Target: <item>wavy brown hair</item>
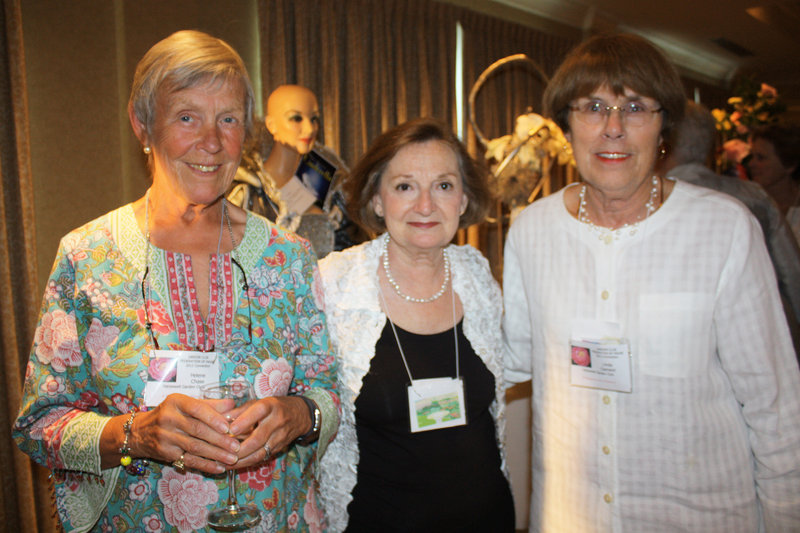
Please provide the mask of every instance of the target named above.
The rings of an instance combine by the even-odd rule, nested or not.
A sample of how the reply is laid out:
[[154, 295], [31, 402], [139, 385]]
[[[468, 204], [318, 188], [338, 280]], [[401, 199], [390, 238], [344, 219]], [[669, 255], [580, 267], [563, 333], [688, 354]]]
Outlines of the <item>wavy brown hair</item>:
[[686, 98], [684, 89], [676, 69], [655, 46], [645, 39], [636, 35], [619, 34], [595, 36], [580, 44], [569, 53], [550, 81], [543, 95], [543, 106], [545, 115], [553, 119], [564, 132], [569, 132], [569, 108], [577, 98], [586, 97], [602, 86], [607, 86], [617, 95], [623, 95], [627, 88], [641, 95], [658, 101], [662, 108], [662, 122], [661, 135], [667, 139], [672, 126], [683, 117]]
[[406, 122], [386, 131], [374, 140], [367, 151], [358, 162], [343, 184], [343, 188], [349, 217], [369, 232], [375, 234], [383, 232], [386, 228], [383, 218], [375, 214], [372, 202], [379, 189], [382, 176], [389, 163], [401, 148], [416, 143], [422, 143], [435, 140], [443, 143], [451, 149], [456, 157], [460, 171], [464, 192], [468, 199], [467, 209], [459, 218], [459, 228], [482, 222], [485, 218], [493, 201], [488, 182], [489, 168], [471, 157], [462, 143], [443, 122], [430, 118], [418, 118]]

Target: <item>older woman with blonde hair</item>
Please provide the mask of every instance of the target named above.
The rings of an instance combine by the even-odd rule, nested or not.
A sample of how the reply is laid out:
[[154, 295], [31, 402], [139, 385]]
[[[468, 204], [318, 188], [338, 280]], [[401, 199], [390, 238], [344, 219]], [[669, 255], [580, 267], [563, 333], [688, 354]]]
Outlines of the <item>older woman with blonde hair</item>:
[[[229, 531], [258, 526], [269, 532], [291, 525], [319, 531], [325, 523], [316, 502], [313, 465], [335, 431], [338, 419], [334, 366], [322, 312], [315, 258], [307, 244], [264, 219], [229, 204], [224, 197], [237, 168], [251, 124], [253, 93], [247, 72], [239, 55], [223, 41], [197, 31], [180, 31], [155, 44], [138, 64], [128, 107], [132, 128], [148, 159], [153, 181], [144, 196], [71, 232], [62, 241], [47, 287], [28, 365], [21, 408], [14, 427], [14, 437], [21, 449], [54, 472], [57, 511], [66, 531], [174, 530], [182, 532], [206, 529], [209, 525]], [[201, 384], [232, 381], [240, 391], [252, 386], [256, 398], [235, 409], [232, 400], [203, 400]], [[238, 471], [238, 492], [226, 482], [225, 471]], [[230, 491], [227, 506], [222, 491]]]
[[326, 316], [340, 366], [341, 428], [322, 461], [320, 494], [334, 531], [367, 532], [514, 531], [514, 512], [504, 461], [504, 385], [502, 377], [501, 295], [484, 257], [473, 247], [450, 244], [459, 228], [482, 221], [491, 202], [485, 168], [476, 163], [446, 125], [431, 119], [416, 119], [392, 128], [375, 139], [344, 185], [351, 217], [379, 236], [371, 241], [328, 256], [319, 263], [325, 288]]

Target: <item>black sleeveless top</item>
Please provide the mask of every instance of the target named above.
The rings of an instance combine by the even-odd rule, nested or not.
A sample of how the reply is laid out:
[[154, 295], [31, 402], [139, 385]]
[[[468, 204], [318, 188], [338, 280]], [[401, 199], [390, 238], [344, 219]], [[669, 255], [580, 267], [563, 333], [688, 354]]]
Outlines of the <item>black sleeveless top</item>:
[[[348, 532], [444, 532], [451, 531], [514, 532], [513, 501], [508, 483], [501, 471], [494, 422], [489, 409], [495, 397], [495, 378], [473, 351], [459, 324], [457, 328], [461, 375], [464, 381], [467, 425], [415, 433], [410, 432], [407, 392], [409, 381], [391, 326], [387, 321], [355, 405], [356, 426], [360, 455], [356, 485], [348, 509], [349, 517]], [[417, 335], [397, 327], [397, 333], [413, 379], [456, 376], [453, 329], [431, 335]]]

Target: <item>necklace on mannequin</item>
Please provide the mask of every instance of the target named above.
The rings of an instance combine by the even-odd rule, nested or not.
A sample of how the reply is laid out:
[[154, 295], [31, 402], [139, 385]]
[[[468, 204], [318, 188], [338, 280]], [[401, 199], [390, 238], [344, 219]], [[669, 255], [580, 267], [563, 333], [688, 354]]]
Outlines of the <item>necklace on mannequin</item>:
[[383, 243], [383, 268], [389, 283], [392, 287], [397, 295], [409, 302], [418, 303], [429, 303], [434, 301], [441, 297], [444, 293], [450, 278], [449, 258], [446, 250], [442, 249], [444, 264], [444, 280], [439, 290], [433, 295], [427, 298], [416, 298], [403, 293], [399, 286], [392, 275], [389, 262], [388, 249], [388, 245], [390, 237], [387, 231]]
[[644, 217], [630, 224], [626, 223], [618, 228], [613, 229], [600, 226], [593, 223], [589, 217], [586, 205], [586, 184], [583, 185], [579, 193], [579, 206], [577, 216], [578, 220], [583, 223], [588, 225], [592, 230], [598, 234], [598, 238], [608, 244], [613, 240], [618, 240], [625, 231], [631, 236], [635, 235], [640, 224], [648, 218], [657, 208], [657, 203], [660, 180], [659, 176], [653, 175], [651, 182], [652, 186], [650, 192], [649, 199], [645, 206], [646, 211]]

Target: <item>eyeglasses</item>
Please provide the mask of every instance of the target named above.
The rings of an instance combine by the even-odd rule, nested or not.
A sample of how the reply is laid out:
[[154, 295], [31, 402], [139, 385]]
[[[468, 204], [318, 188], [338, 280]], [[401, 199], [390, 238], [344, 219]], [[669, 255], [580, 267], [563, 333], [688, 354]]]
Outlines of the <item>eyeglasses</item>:
[[595, 100], [590, 100], [568, 107], [574, 114], [575, 118], [587, 125], [593, 126], [604, 124], [607, 119], [614, 110], [619, 111], [621, 120], [626, 126], [637, 127], [645, 126], [649, 124], [653, 121], [656, 114], [661, 112], [664, 108], [652, 109], [646, 104], [640, 101], [630, 102], [621, 105], [613, 106], [607, 106], [604, 102]]
[[[150, 300], [149, 295], [150, 292], [148, 284], [146, 290], [146, 281], [149, 274], [149, 265], [146, 265], [141, 284], [142, 295], [144, 303], [145, 325], [155, 349], [160, 351], [160, 346], [153, 330], [152, 323], [149, 312], [149, 304]], [[247, 341], [242, 343], [244, 345], [252, 345], [252, 321], [251, 300], [248, 279], [244, 270], [238, 261], [231, 255], [231, 262], [240, 270], [242, 281], [242, 289], [247, 299], [248, 324], [247, 325], [248, 337]], [[216, 347], [213, 345], [209, 350], [197, 350], [200, 351], [215, 351]], [[206, 326], [205, 321], [203, 324], [204, 334], [207, 338]]]

